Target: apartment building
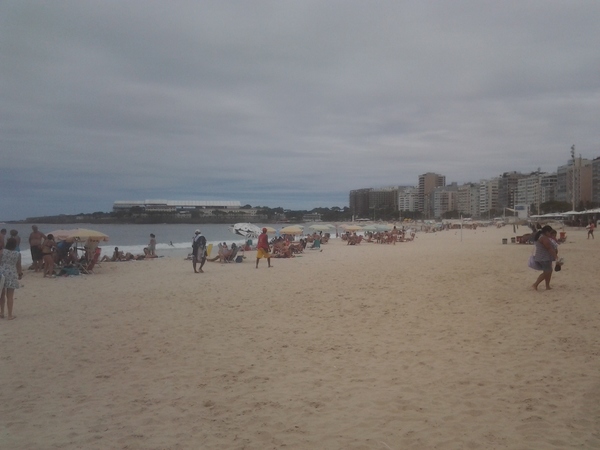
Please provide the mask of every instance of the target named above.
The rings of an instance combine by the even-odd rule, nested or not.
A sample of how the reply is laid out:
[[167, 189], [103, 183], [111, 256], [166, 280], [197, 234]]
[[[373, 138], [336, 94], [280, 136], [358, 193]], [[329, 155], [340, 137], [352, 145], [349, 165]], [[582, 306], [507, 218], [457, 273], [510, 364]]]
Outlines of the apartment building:
[[417, 210], [423, 213], [425, 217], [432, 217], [433, 213], [433, 207], [430, 195], [435, 188], [443, 186], [446, 184], [446, 180], [445, 176], [434, 173], [426, 173], [418, 176], [417, 206]]

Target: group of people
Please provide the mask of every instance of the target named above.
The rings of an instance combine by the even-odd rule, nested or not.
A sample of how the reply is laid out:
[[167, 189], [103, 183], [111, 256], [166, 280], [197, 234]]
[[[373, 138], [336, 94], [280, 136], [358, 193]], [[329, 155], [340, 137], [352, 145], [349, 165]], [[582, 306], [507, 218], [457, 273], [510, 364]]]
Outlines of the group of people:
[[[303, 253], [304, 249], [307, 247], [308, 239], [301, 238], [298, 242], [291, 242], [287, 239], [281, 236], [273, 239], [270, 244], [272, 248], [272, 252], [271, 256], [275, 258], [291, 258], [298, 254]], [[312, 239], [312, 246], [320, 246], [320, 241], [319, 237], [317, 237]]]
[[342, 235], [342, 240], [343, 240], [347, 241], [347, 245], [357, 245], [361, 243], [364, 238], [362, 235], [357, 235], [357, 233], [348, 231], [346, 233]]
[[[103, 256], [100, 262], [109, 262], [126, 261], [139, 260], [157, 258], [159, 257], [156, 253], [156, 238], [155, 234], [151, 233], [150, 236], [150, 240], [148, 246], [143, 249], [143, 254], [139, 254], [135, 255], [129, 252], [120, 251], [118, 247], [115, 247], [113, 253], [110, 257], [107, 255]], [[172, 247], [172, 242], [170, 244]]]
[[[275, 255], [287, 254], [292, 255], [292, 251], [301, 252], [304, 248], [303, 243], [295, 244], [290, 244], [294, 247], [291, 247], [288, 241], [287, 245], [278, 242], [273, 244], [274, 253], [271, 253], [271, 246], [268, 239], [267, 228], [263, 228], [261, 233], [258, 237], [256, 263], [257, 269], [261, 259], [267, 259], [268, 268], [272, 267], [271, 262], [271, 257], [286, 257]], [[194, 273], [204, 273], [203, 268], [207, 259], [207, 239], [202, 235], [201, 230], [196, 229], [192, 241], [192, 261]], [[232, 261], [237, 253], [239, 247], [233, 243], [231, 249], [227, 247], [227, 243], [219, 244], [219, 253], [212, 261], [220, 260], [223, 263]]]

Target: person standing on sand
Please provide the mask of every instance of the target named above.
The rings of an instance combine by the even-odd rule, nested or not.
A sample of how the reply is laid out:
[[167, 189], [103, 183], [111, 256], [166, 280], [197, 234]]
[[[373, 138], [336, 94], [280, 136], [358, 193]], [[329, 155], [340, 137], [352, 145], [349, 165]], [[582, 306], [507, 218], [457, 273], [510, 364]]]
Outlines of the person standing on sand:
[[271, 256], [269, 252], [270, 250], [268, 241], [267, 228], [263, 228], [260, 236], [259, 234], [257, 246], [256, 269], [258, 266], [260, 259], [265, 258], [267, 259], [268, 267], [272, 267], [270, 261]]
[[594, 234], [595, 225], [593, 221], [590, 221], [589, 225], [587, 227], [588, 230], [587, 239], [591, 238], [589, 237], [591, 236], [593, 240], [594, 238]]
[[156, 257], [155, 248], [156, 250], [156, 242], [155, 235], [151, 233], [150, 235], [150, 239], [148, 247], [149, 255], [152, 257]]
[[54, 255], [56, 251], [56, 243], [52, 234], [49, 234], [44, 241], [42, 245], [42, 251], [44, 267], [44, 278], [49, 277], [55, 278], [54, 270], [55, 262]]
[[20, 245], [21, 239], [19, 235], [18, 237], [18, 231], [14, 229], [13, 229], [11, 230], [10, 231], [10, 237], [14, 238], [16, 241], [16, 251], [20, 252]]
[[38, 229], [37, 225], [32, 225], [32, 232], [29, 237], [29, 242], [33, 265], [35, 272], [39, 272], [42, 268], [43, 253], [42, 252], [42, 243], [46, 236], [41, 232]]
[[0, 318], [4, 318], [4, 309], [6, 301], [8, 315], [6, 319], [12, 320], [16, 317], [12, 315], [13, 309], [14, 291], [20, 287], [19, 281], [23, 275], [21, 263], [21, 254], [16, 251], [16, 239], [10, 237], [6, 243], [4, 249], [0, 250], [0, 275], [4, 275], [5, 282], [0, 295]]
[[541, 282], [545, 281], [546, 290], [551, 290], [550, 283], [553, 270], [552, 266], [552, 262], [557, 259], [557, 255], [551, 242], [550, 235], [553, 230], [551, 226], [545, 224], [535, 235], [534, 240], [535, 250], [534, 259], [540, 268], [541, 267], [542, 272], [532, 286], [536, 290]]
[[[197, 273], [203, 273], [202, 267], [203, 267], [206, 261], [206, 238], [202, 235], [200, 230], [197, 229], [193, 238], [192, 245], [192, 257], [194, 272]], [[198, 271], [196, 270], [196, 266], [198, 262], [200, 262], [200, 266]]]

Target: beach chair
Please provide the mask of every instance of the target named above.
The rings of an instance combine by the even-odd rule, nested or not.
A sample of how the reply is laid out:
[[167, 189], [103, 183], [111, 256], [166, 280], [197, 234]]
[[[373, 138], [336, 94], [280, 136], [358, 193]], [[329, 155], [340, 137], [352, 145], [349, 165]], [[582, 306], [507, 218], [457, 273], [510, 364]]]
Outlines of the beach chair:
[[87, 274], [94, 274], [93, 269], [97, 264], [101, 254], [101, 248], [97, 247], [92, 258], [89, 262], [84, 259], [79, 263], [77, 268], [79, 269], [80, 273]]
[[233, 245], [232, 243], [231, 253], [226, 257], [225, 261], [228, 262], [235, 262], [236, 257], [240, 248], [238, 245], [237, 247], [235, 243]]

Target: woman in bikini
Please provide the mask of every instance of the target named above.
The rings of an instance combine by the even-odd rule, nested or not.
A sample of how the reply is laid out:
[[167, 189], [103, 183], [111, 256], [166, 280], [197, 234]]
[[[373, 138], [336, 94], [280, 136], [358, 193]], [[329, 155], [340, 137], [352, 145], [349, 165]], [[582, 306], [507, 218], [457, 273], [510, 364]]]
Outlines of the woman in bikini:
[[55, 263], [54, 258], [54, 252], [56, 245], [53, 235], [49, 234], [44, 241], [42, 245], [42, 251], [44, 267], [44, 277], [54, 277], [54, 267]]

